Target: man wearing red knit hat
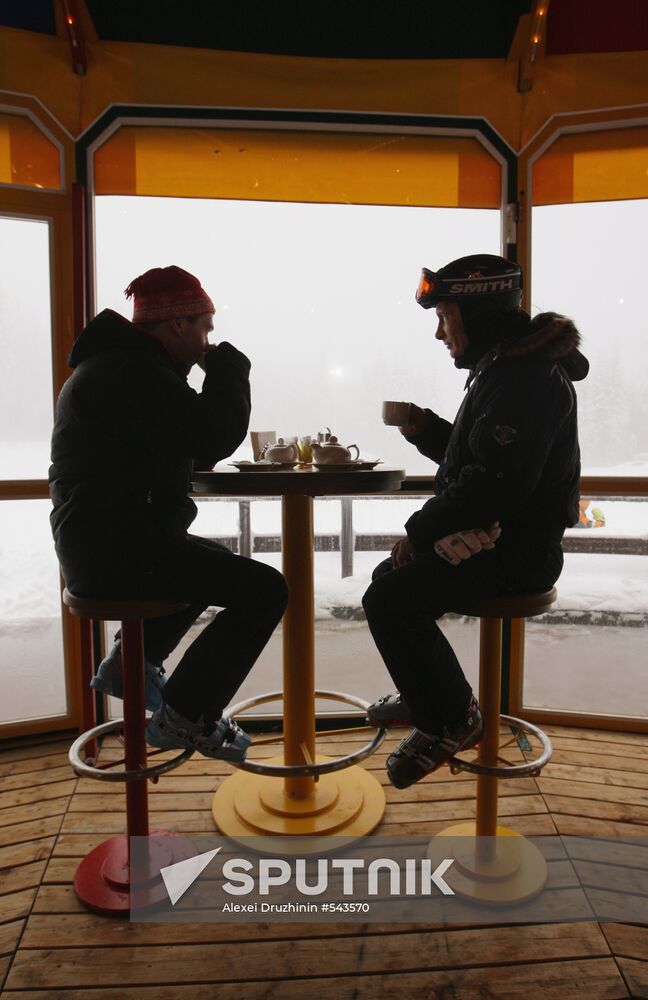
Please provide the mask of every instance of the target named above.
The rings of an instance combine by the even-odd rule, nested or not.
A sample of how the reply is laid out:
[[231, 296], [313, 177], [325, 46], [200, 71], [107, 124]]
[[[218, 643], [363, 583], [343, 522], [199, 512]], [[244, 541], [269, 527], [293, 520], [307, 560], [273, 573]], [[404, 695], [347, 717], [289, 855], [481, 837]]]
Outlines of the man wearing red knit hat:
[[[221, 715], [255, 662], [284, 613], [288, 592], [283, 575], [265, 564], [234, 555], [216, 542], [187, 534], [197, 508], [188, 496], [194, 460], [207, 468], [231, 454], [246, 436], [250, 413], [249, 360], [229, 343], [209, 344], [208, 335], [213, 329], [214, 305], [196, 277], [176, 266], [151, 269], [132, 281], [124, 294], [134, 302], [132, 323], [108, 308], [92, 320], [76, 340], [68, 362], [74, 371], [63, 387], [57, 404], [49, 479], [53, 506], [51, 522], [58, 557], [68, 589], [81, 596], [179, 599], [189, 605], [185, 612], [144, 622], [147, 707], [154, 712], [147, 729], [147, 742], [164, 749], [187, 747], [214, 758], [242, 761], [250, 739], [236, 724]], [[162, 664], [200, 614], [209, 606], [222, 608], [187, 650], [167, 682]], [[122, 698], [121, 646], [118, 638], [91, 683], [100, 691]], [[187, 385], [187, 375], [196, 362], [206, 373], [200, 393]]]

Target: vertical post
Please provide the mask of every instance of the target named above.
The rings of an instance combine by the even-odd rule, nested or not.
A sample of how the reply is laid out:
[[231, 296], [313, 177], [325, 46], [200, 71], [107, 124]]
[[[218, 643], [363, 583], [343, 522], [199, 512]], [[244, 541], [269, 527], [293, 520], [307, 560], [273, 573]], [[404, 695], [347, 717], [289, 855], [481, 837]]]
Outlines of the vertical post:
[[87, 312], [86, 303], [86, 223], [85, 200], [86, 194], [85, 187], [77, 182], [72, 184], [72, 229], [73, 251], [73, 332], [75, 340], [86, 325]]
[[510, 652], [509, 709], [507, 713], [516, 716], [522, 715], [524, 674], [525, 628], [526, 623], [524, 618], [510, 620], [511, 633]]
[[[501, 620], [497, 618], [482, 618], [480, 622], [480, 655], [479, 702], [484, 721], [484, 738], [480, 747], [480, 757], [484, 764], [493, 766], [497, 764], [499, 749], [499, 712], [501, 677]], [[476, 827], [479, 857], [483, 860], [492, 860], [495, 855], [495, 838], [497, 830], [497, 806], [498, 778], [492, 775], [477, 775]], [[480, 842], [479, 838], [490, 838], [485, 842]]]
[[239, 555], [250, 558], [252, 553], [251, 522], [251, 506], [249, 500], [239, 500], [239, 543], [238, 547]]
[[[80, 629], [80, 646], [82, 689], [82, 721], [81, 732], [86, 731], [95, 727], [96, 723], [95, 692], [89, 685], [94, 675], [93, 620], [85, 618], [79, 621]], [[86, 744], [86, 762], [90, 760], [96, 760], [97, 754], [97, 740], [95, 738]]]
[[61, 0], [61, 5], [63, 12], [65, 27], [69, 42], [72, 68], [77, 75], [85, 75], [87, 68], [87, 58], [84, 34], [81, 25], [75, 0]]
[[[125, 737], [125, 762], [126, 770], [136, 770], [146, 766], [145, 717], [144, 645], [142, 620], [131, 620], [121, 622], [122, 666], [123, 676]], [[148, 798], [147, 779], [144, 778], [126, 782], [127, 834], [130, 849], [130, 836], [148, 836], [149, 831], [148, 818]]]
[[353, 515], [353, 497], [341, 497], [341, 529], [340, 544], [341, 554], [342, 578], [353, 576], [354, 548]]
[[[282, 498], [282, 528], [283, 572], [288, 584], [290, 594], [288, 606], [283, 619], [284, 744], [284, 762], [288, 765], [303, 764], [315, 760], [315, 707], [314, 592], [313, 572], [314, 560], [313, 498], [309, 496], [285, 494]], [[295, 799], [304, 799], [314, 794], [315, 784], [313, 776], [285, 778], [284, 789], [286, 795]]]
[[510, 698], [510, 677], [511, 655], [511, 644], [512, 638], [511, 623], [511, 619], [502, 619], [502, 641], [501, 674], [500, 711], [501, 714], [509, 714]]

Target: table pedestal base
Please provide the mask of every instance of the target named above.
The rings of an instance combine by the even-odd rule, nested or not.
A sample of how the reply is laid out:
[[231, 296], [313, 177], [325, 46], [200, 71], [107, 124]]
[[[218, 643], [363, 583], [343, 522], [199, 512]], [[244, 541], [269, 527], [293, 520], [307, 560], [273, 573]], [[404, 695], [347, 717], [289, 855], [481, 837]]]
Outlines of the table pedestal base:
[[[382, 819], [386, 803], [384, 789], [375, 777], [362, 767], [354, 766], [321, 775], [314, 785], [314, 794], [304, 798], [294, 798], [286, 795], [283, 778], [258, 775], [241, 771], [226, 779], [214, 795], [212, 810], [215, 822], [222, 833], [235, 840], [257, 836], [323, 837], [334, 836], [356, 839], [372, 832]], [[276, 757], [267, 763], [283, 763], [283, 757]], [[317, 763], [329, 760], [326, 756], [317, 755]]]
[[[427, 853], [433, 864], [453, 854], [454, 863], [444, 874], [444, 880], [457, 896], [479, 903], [501, 905], [512, 905], [525, 902], [539, 894], [545, 886], [548, 874], [546, 859], [536, 845], [515, 831], [498, 825], [495, 837], [477, 838], [475, 820], [448, 826], [431, 840]], [[448, 838], [465, 838], [467, 848], [463, 850], [460, 841], [451, 844]]]

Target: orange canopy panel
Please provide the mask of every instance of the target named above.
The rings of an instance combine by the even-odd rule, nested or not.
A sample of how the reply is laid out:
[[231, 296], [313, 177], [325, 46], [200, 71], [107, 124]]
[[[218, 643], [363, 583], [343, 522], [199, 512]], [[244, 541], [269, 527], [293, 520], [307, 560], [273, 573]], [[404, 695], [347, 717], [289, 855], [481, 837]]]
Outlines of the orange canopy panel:
[[648, 198], [648, 127], [631, 127], [562, 135], [536, 162], [533, 169], [533, 204], [538, 205]]
[[163, 196], [309, 202], [488, 208], [501, 207], [501, 169], [499, 163], [473, 138], [428, 137], [379, 133], [347, 134], [298, 131], [220, 129], [193, 127], [122, 127], [94, 153], [94, 178], [96, 194]]
[[22, 114], [0, 113], [0, 184], [7, 184], [44, 189], [61, 189], [60, 153], [56, 146], [44, 135], [30, 118]]

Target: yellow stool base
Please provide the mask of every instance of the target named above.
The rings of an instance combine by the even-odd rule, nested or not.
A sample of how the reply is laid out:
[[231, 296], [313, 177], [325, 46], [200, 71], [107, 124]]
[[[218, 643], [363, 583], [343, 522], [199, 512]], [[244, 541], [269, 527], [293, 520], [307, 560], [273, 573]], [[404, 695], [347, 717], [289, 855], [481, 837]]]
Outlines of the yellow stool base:
[[[212, 803], [212, 814], [219, 831], [234, 840], [259, 836], [301, 838], [339, 836], [353, 841], [372, 832], [383, 818], [386, 802], [384, 789], [375, 777], [359, 765], [321, 775], [314, 785], [314, 795], [303, 799], [291, 799], [284, 793], [284, 778], [253, 774], [242, 770], [227, 778], [215, 793]], [[283, 757], [273, 757], [268, 763], [284, 764]], [[319, 754], [315, 760], [319, 763], [331, 759]]]
[[[490, 847], [495, 843], [496, 850], [493, 858], [479, 858], [475, 821], [469, 821], [444, 828], [429, 844], [427, 854], [432, 861], [437, 863], [452, 853], [454, 862], [444, 875], [444, 879], [457, 896], [483, 904], [520, 904], [537, 896], [546, 885], [548, 873], [546, 859], [537, 847], [517, 832], [502, 826], [497, 826], [496, 837], [486, 839]], [[471, 838], [463, 851], [460, 842], [450, 848], [446, 838]]]

